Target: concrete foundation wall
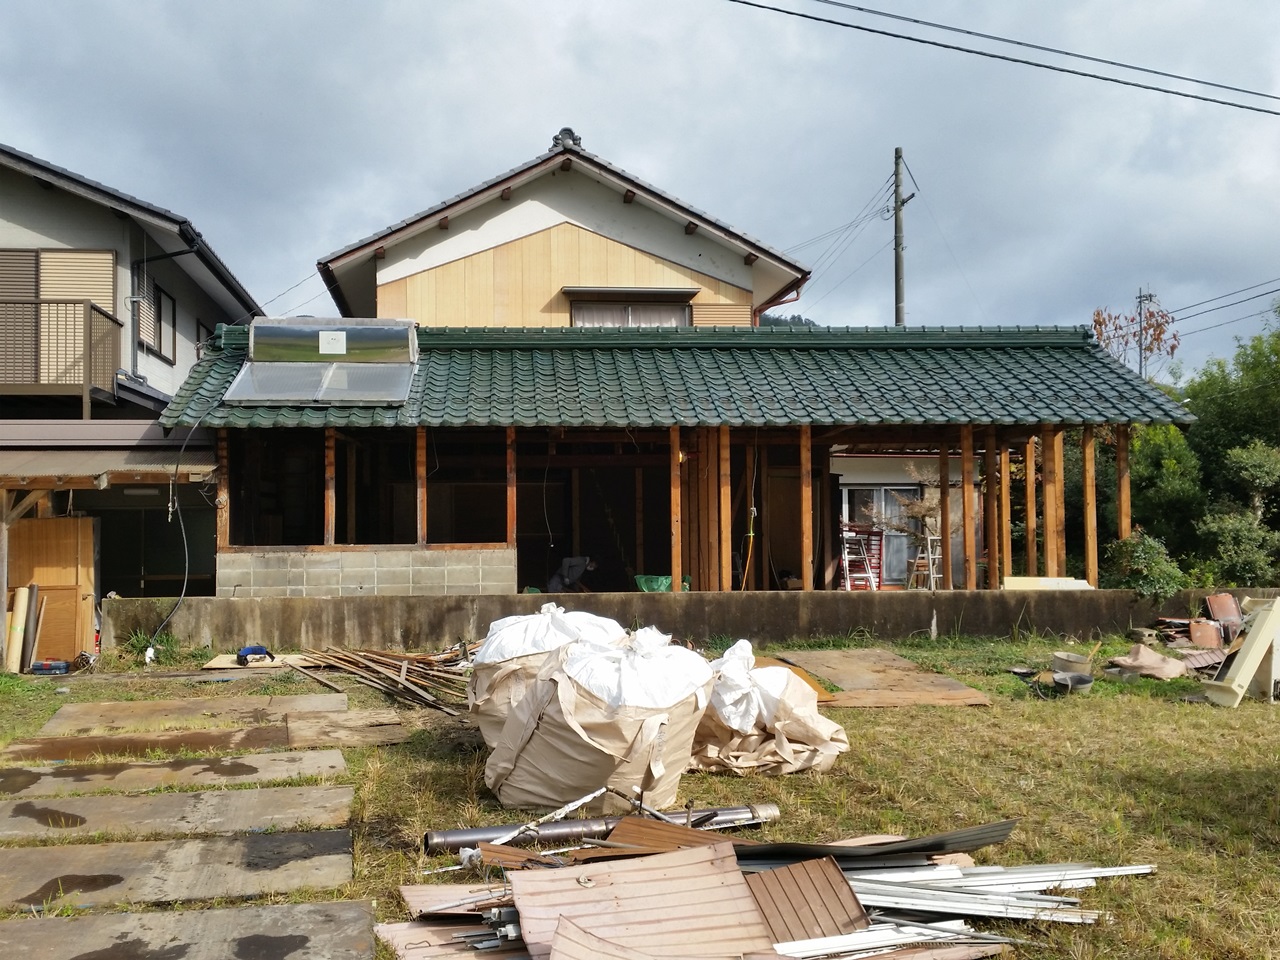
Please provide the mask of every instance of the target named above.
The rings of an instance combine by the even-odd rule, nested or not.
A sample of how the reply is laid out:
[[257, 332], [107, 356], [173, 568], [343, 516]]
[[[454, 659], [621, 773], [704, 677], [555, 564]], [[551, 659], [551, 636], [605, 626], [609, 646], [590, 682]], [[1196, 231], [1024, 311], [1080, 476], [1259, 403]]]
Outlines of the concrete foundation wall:
[[[380, 596], [221, 598], [189, 598], [178, 609], [167, 628], [184, 642], [206, 644], [218, 652], [233, 651], [244, 645], [262, 643], [270, 648], [323, 647], [429, 650], [484, 637], [492, 620], [515, 614], [532, 613], [550, 599], [566, 608], [584, 610], [616, 619], [625, 626], [651, 625], [697, 643], [713, 637], [747, 638], [759, 643], [823, 636], [842, 636], [861, 629], [887, 640], [923, 633], [1005, 636], [1031, 630], [1084, 638], [1150, 624], [1157, 611], [1128, 591], [949, 591], [947, 592], [780, 592], [660, 594], [638, 593], [534, 595]], [[103, 646], [140, 629], [152, 632], [172, 607], [172, 601], [141, 599], [104, 600]], [[1189, 591], [1171, 600], [1161, 612], [1171, 616], [1189, 616], [1204, 593]], [[1258, 589], [1235, 593], [1275, 597], [1280, 591]]]
[[380, 547], [376, 550], [341, 550], [307, 551], [274, 550], [220, 553], [217, 558], [216, 597], [225, 599], [375, 597], [463, 595], [510, 595], [516, 592], [516, 553], [513, 547], [438, 549]]

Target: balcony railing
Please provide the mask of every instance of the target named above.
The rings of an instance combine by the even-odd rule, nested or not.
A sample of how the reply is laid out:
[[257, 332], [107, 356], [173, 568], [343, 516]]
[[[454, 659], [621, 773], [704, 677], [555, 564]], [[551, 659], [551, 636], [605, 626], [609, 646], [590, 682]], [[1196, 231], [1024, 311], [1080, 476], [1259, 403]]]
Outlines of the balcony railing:
[[120, 366], [122, 322], [90, 301], [70, 300], [1, 300], [0, 305], [0, 395], [81, 395], [83, 416], [88, 420], [92, 396], [104, 394], [113, 398], [116, 392], [116, 372]]

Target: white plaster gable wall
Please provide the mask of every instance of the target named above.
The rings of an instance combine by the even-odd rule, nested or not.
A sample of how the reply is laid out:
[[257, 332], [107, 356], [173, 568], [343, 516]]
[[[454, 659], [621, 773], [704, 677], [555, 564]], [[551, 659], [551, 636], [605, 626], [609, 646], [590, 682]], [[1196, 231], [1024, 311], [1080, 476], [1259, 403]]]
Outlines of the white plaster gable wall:
[[[920, 477], [936, 477], [938, 460], [936, 456], [920, 457], [886, 456], [848, 456], [834, 455], [831, 459], [832, 474], [837, 474], [841, 485], [887, 486], [909, 486], [917, 484], [909, 472], [909, 464], [913, 464]], [[962, 477], [960, 457], [952, 457], [948, 460], [951, 483], [959, 483]]]
[[447, 230], [439, 230], [434, 223], [421, 232], [387, 249], [387, 258], [378, 264], [377, 283], [381, 285], [475, 254], [566, 222], [745, 289], [752, 289], [753, 270], [743, 262], [743, 253], [725, 246], [703, 231], [685, 235], [682, 222], [649, 207], [639, 198], [627, 205], [618, 190], [575, 171], [557, 171], [514, 189], [509, 202], [496, 198], [450, 219]]

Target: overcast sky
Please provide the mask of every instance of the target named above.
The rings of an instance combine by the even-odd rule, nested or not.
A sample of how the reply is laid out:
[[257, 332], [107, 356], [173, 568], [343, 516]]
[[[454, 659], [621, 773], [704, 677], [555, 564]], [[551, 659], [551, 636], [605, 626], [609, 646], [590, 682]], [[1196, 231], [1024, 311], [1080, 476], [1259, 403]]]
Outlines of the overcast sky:
[[[7, 3], [0, 29], [0, 141], [188, 217], [271, 315], [336, 313], [314, 270], [316, 259], [542, 153], [560, 126], [572, 125], [588, 150], [817, 269], [801, 301], [785, 308], [835, 326], [893, 323], [892, 221], [874, 216], [835, 250], [811, 240], [884, 206], [895, 146], [902, 147], [919, 195], [906, 208], [907, 319], [910, 324], [1072, 324], [1088, 322], [1095, 306], [1129, 311], [1141, 286], [1172, 310], [1271, 280], [1218, 306], [1280, 285], [1280, 119], [888, 38], [715, 0], [450, 0], [383, 2], [229, 0], [206, 2]], [[1071, 3], [867, 0], [877, 9], [1276, 95], [1280, 93], [1280, 4], [1270, 0], [1075, 0]], [[1280, 101], [1199, 87], [850, 12], [811, 0], [762, 0], [797, 11], [1280, 110]], [[1187, 366], [1231, 353], [1235, 338], [1259, 332], [1269, 295], [1181, 322]]]

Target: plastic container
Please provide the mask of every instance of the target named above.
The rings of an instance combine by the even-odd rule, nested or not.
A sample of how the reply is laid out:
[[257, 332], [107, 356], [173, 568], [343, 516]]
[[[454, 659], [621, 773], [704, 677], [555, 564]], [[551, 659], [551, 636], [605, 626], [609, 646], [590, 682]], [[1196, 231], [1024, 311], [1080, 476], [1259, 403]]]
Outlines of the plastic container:
[[[634, 577], [637, 588], [643, 592], [671, 592], [672, 580], [671, 575], [647, 575], [639, 574]], [[689, 592], [691, 584], [691, 577], [687, 575], [682, 578], [682, 592]]]

